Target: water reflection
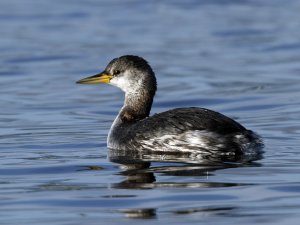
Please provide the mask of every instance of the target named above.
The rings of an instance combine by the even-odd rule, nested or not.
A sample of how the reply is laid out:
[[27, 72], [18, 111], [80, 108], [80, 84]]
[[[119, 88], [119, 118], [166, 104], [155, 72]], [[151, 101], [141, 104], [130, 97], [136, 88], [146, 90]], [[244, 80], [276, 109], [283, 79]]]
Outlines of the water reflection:
[[[219, 182], [211, 181], [210, 176], [213, 176], [215, 171], [223, 169], [250, 166], [260, 166], [260, 164], [254, 162], [254, 157], [250, 162], [243, 158], [238, 158], [234, 159], [230, 157], [216, 159], [216, 158], [204, 160], [191, 153], [174, 153], [141, 151], [129, 150], [123, 150], [109, 149], [108, 154], [109, 161], [120, 164], [121, 171], [118, 173], [126, 178], [122, 181], [111, 186], [117, 189], [142, 189], [142, 190], [158, 188], [212, 188], [241, 186], [251, 184], [228, 182]], [[188, 207], [186, 208], [177, 208], [170, 210], [173, 215], [191, 214], [200, 214], [229, 215], [234, 208], [232, 207], [203, 207], [193, 208]], [[125, 208], [116, 211], [123, 213], [125, 217], [139, 219], [157, 219], [157, 208]], [[161, 175], [165, 177], [176, 177], [174, 179], [166, 181], [160, 181]], [[216, 198], [221, 199], [221, 196], [210, 196], [206, 195], [205, 198]], [[194, 178], [196, 177], [200, 179], [186, 179], [182, 177], [189, 177]], [[256, 159], [260, 159], [262, 155], [257, 155]], [[181, 176], [182, 178], [176, 179]]]
[[[233, 211], [236, 210], [236, 207], [201, 207], [197, 208], [177, 209], [170, 212], [175, 215], [177, 215], [201, 214], [201, 215], [205, 216], [210, 215], [220, 215], [233, 216]], [[120, 212], [124, 214], [126, 218], [137, 219], [156, 219], [157, 217], [157, 209], [153, 208], [147, 208], [143, 209], [127, 209], [117, 211]]]
[[[209, 187], [228, 187], [242, 185], [235, 183], [209, 182], [208, 177], [212, 175], [216, 170], [246, 166], [259, 166], [259, 164], [251, 161], [255, 160], [248, 161], [240, 156], [234, 160], [231, 156], [226, 157], [224, 156], [217, 160], [214, 156], [213, 160], [209, 159], [205, 160], [197, 158], [195, 154], [191, 153], [176, 153], [156, 152], [129, 150], [123, 150], [109, 149], [108, 153], [108, 157], [111, 162], [120, 164], [121, 171], [120, 174], [127, 178], [120, 183], [114, 184], [114, 188], [135, 189], [150, 189], [160, 187], [194, 188]], [[156, 182], [156, 174], [162, 174], [170, 176], [193, 176], [202, 177], [204, 181], [198, 182], [184, 182], [180, 180], [177, 182]], [[262, 155], [257, 155], [256, 159], [260, 159]]]
[[148, 208], [144, 209], [130, 209], [120, 210], [120, 212], [124, 213], [127, 218], [138, 219], [155, 219], [157, 215], [156, 213], [156, 209], [155, 208], [151, 208], [147, 209]]

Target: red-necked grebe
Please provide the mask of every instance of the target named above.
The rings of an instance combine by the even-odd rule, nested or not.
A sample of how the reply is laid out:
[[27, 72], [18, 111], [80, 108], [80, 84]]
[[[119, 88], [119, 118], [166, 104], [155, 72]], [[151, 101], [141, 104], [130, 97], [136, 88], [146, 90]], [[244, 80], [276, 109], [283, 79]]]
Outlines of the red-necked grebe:
[[125, 92], [125, 98], [124, 105], [115, 119], [109, 132], [107, 142], [108, 148], [117, 149], [139, 149], [155, 151], [165, 151], [184, 152], [205, 150], [206, 153], [231, 154], [242, 154], [251, 151], [252, 149], [262, 145], [262, 140], [253, 132], [245, 128], [237, 122], [217, 112], [202, 108], [178, 108], [156, 114], [150, 117], [149, 115], [156, 90], [156, 80], [154, 72], [147, 62], [142, 58], [137, 56], [127, 55], [112, 60], [107, 66], [104, 71], [96, 75], [77, 81], [77, 83], [85, 84], [106, 83], [119, 87]]

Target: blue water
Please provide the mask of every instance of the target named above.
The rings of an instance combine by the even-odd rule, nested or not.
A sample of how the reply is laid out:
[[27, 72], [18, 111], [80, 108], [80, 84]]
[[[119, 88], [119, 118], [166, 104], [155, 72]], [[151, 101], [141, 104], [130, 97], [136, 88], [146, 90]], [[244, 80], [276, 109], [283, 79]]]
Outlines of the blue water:
[[[297, 224], [300, 219], [300, 159], [299, 148], [300, 120], [300, 40], [300, 1], [294, 0], [281, 1], [237, 0], [164, 1], [58, 0], [1, 0], [0, 6], [0, 224], [10, 225], [25, 224], [155, 224]], [[160, 155], [127, 157], [133, 165], [122, 166], [106, 148], [106, 139], [109, 128], [123, 101], [123, 93], [114, 87], [106, 85], [76, 85], [76, 80], [101, 71], [111, 59], [124, 54], [140, 55], [147, 59], [157, 74], [158, 90], [151, 113], [164, 111], [170, 108], [189, 106], [207, 107], [230, 116], [261, 135], [265, 143], [265, 152], [262, 159], [246, 164], [200, 165], [193, 163], [183, 163], [189, 159]], [[138, 157], [141, 163], [136, 163]]]

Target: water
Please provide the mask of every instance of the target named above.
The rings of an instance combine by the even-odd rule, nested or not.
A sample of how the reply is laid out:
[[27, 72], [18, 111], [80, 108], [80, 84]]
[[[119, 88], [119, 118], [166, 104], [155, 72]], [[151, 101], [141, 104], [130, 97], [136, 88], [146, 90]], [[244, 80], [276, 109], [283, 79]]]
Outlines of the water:
[[[299, 52], [300, 2], [295, 0], [279, 1], [204, 0], [198, 1], [110, 1], [24, 0], [1, 0], [0, 5], [0, 80], [0, 105], [0, 224], [155, 224], [236, 224], [297, 224], [300, 218], [300, 158], [299, 151], [300, 75]], [[123, 92], [107, 85], [75, 85], [76, 80], [98, 72], [113, 58], [125, 54], [134, 54], [144, 56], [154, 68], [159, 83], [152, 113], [183, 106], [200, 106], [219, 111], [234, 118], [263, 137], [266, 145], [263, 158], [248, 164], [198, 165], [194, 163], [183, 163], [190, 159], [163, 155], [128, 156], [126, 160], [134, 165], [121, 166], [122, 158], [106, 149], [106, 138], [109, 128], [123, 101]]]

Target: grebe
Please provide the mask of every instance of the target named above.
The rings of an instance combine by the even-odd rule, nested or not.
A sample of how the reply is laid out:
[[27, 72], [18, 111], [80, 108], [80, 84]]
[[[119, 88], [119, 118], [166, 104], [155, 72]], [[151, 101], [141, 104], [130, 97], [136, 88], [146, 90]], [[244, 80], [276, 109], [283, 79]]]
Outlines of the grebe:
[[107, 140], [108, 149], [137, 149], [155, 151], [188, 152], [193, 151], [205, 152], [207, 154], [234, 154], [241, 155], [261, 147], [263, 144], [261, 138], [253, 132], [245, 128], [237, 122], [222, 114], [205, 108], [178, 108], [156, 114], [150, 117], [149, 115], [156, 90], [156, 79], [153, 71], [146, 60], [138, 56], [126, 55], [114, 59], [109, 63], [104, 71], [96, 75], [79, 80], [77, 83], [84, 84], [109, 83], [122, 89], [125, 93], [125, 99], [124, 104], [110, 129]]

